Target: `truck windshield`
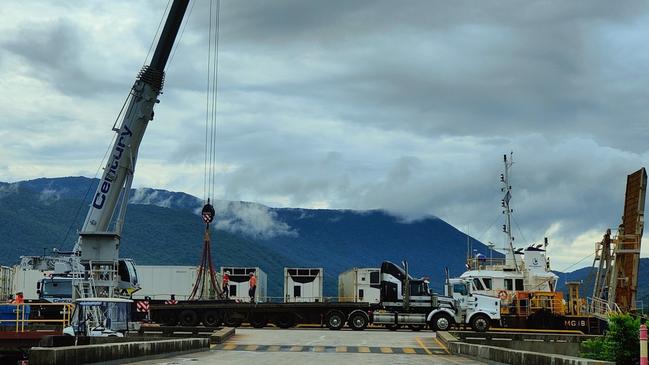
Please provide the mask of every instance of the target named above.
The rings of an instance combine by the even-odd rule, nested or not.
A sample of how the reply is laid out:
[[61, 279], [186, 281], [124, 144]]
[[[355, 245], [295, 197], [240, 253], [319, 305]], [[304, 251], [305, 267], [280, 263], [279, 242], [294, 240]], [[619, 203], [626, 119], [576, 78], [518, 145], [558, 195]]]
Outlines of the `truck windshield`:
[[71, 281], [58, 281], [54, 279], [50, 280], [44, 280], [41, 289], [43, 298], [44, 297], [71, 298], [72, 292]]

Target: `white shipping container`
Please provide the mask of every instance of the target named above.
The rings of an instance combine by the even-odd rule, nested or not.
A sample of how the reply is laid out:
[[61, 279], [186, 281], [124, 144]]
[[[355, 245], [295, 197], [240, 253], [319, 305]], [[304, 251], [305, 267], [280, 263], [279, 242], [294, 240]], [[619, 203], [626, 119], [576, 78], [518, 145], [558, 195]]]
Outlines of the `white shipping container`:
[[168, 300], [174, 294], [176, 300], [184, 300], [188, 299], [196, 281], [198, 267], [194, 266], [174, 266], [138, 265], [136, 268], [139, 282], [142, 289], [133, 294], [133, 299], [142, 299], [146, 296], [156, 299]]
[[357, 302], [380, 303], [380, 295], [381, 277], [379, 268], [354, 268], [340, 274], [338, 280], [338, 289], [339, 301], [344, 302]]
[[25, 300], [35, 300], [39, 298], [37, 290], [37, 284], [44, 278], [52, 274], [52, 271], [43, 271], [35, 269], [23, 269], [17, 264], [13, 269], [13, 289], [11, 294], [14, 294], [18, 292], [22, 292]]
[[323, 302], [323, 268], [284, 268], [284, 298], [285, 302]]
[[222, 267], [220, 273], [222, 277], [225, 272], [229, 272], [229, 298], [246, 302], [250, 302], [249, 291], [249, 273], [254, 273], [257, 279], [257, 288], [255, 294], [255, 302], [262, 302], [267, 300], [267, 278], [266, 273], [262, 271], [259, 267]]
[[0, 301], [7, 301], [13, 293], [13, 279], [14, 273], [12, 267], [4, 266], [0, 266]]

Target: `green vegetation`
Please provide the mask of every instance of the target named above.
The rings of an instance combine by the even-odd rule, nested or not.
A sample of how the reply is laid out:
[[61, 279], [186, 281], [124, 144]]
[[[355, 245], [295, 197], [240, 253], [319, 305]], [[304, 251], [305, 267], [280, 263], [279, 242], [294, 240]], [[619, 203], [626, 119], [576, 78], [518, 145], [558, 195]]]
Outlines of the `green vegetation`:
[[618, 364], [639, 364], [639, 333], [640, 319], [634, 317], [629, 314], [618, 314], [610, 316], [608, 329], [605, 335], [582, 343], [582, 352], [580, 356], [597, 360], [614, 361]]

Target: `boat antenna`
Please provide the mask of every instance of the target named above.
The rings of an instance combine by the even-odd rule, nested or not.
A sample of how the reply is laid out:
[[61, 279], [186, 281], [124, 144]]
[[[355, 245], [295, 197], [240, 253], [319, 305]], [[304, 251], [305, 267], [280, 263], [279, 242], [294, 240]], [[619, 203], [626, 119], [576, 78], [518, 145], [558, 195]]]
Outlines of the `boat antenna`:
[[506, 154], [504, 155], [504, 165], [505, 167], [504, 172], [501, 176], [501, 182], [504, 186], [500, 189], [504, 194], [501, 204], [503, 209], [503, 213], [507, 219], [503, 227], [503, 231], [507, 236], [508, 247], [505, 247], [506, 253], [506, 264], [511, 261], [514, 265], [516, 271], [518, 272], [519, 268], [517, 263], [513, 245], [514, 239], [512, 235], [511, 222], [511, 215], [513, 211], [510, 206], [510, 202], [512, 194], [511, 193], [512, 188], [509, 181], [510, 169], [513, 164], [513, 152], [510, 152], [510, 156], [509, 161]]

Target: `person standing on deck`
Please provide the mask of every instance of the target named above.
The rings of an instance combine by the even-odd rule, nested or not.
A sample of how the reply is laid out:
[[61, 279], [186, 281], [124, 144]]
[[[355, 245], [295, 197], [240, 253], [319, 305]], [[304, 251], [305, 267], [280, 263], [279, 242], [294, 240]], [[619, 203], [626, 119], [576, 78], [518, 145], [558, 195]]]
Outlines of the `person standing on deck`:
[[256, 290], [257, 282], [256, 276], [251, 272], [249, 275], [249, 294], [251, 303], [254, 303], [255, 294]]
[[225, 298], [229, 298], [229, 271], [225, 271], [223, 275], [222, 282], [222, 289], [225, 296]]

